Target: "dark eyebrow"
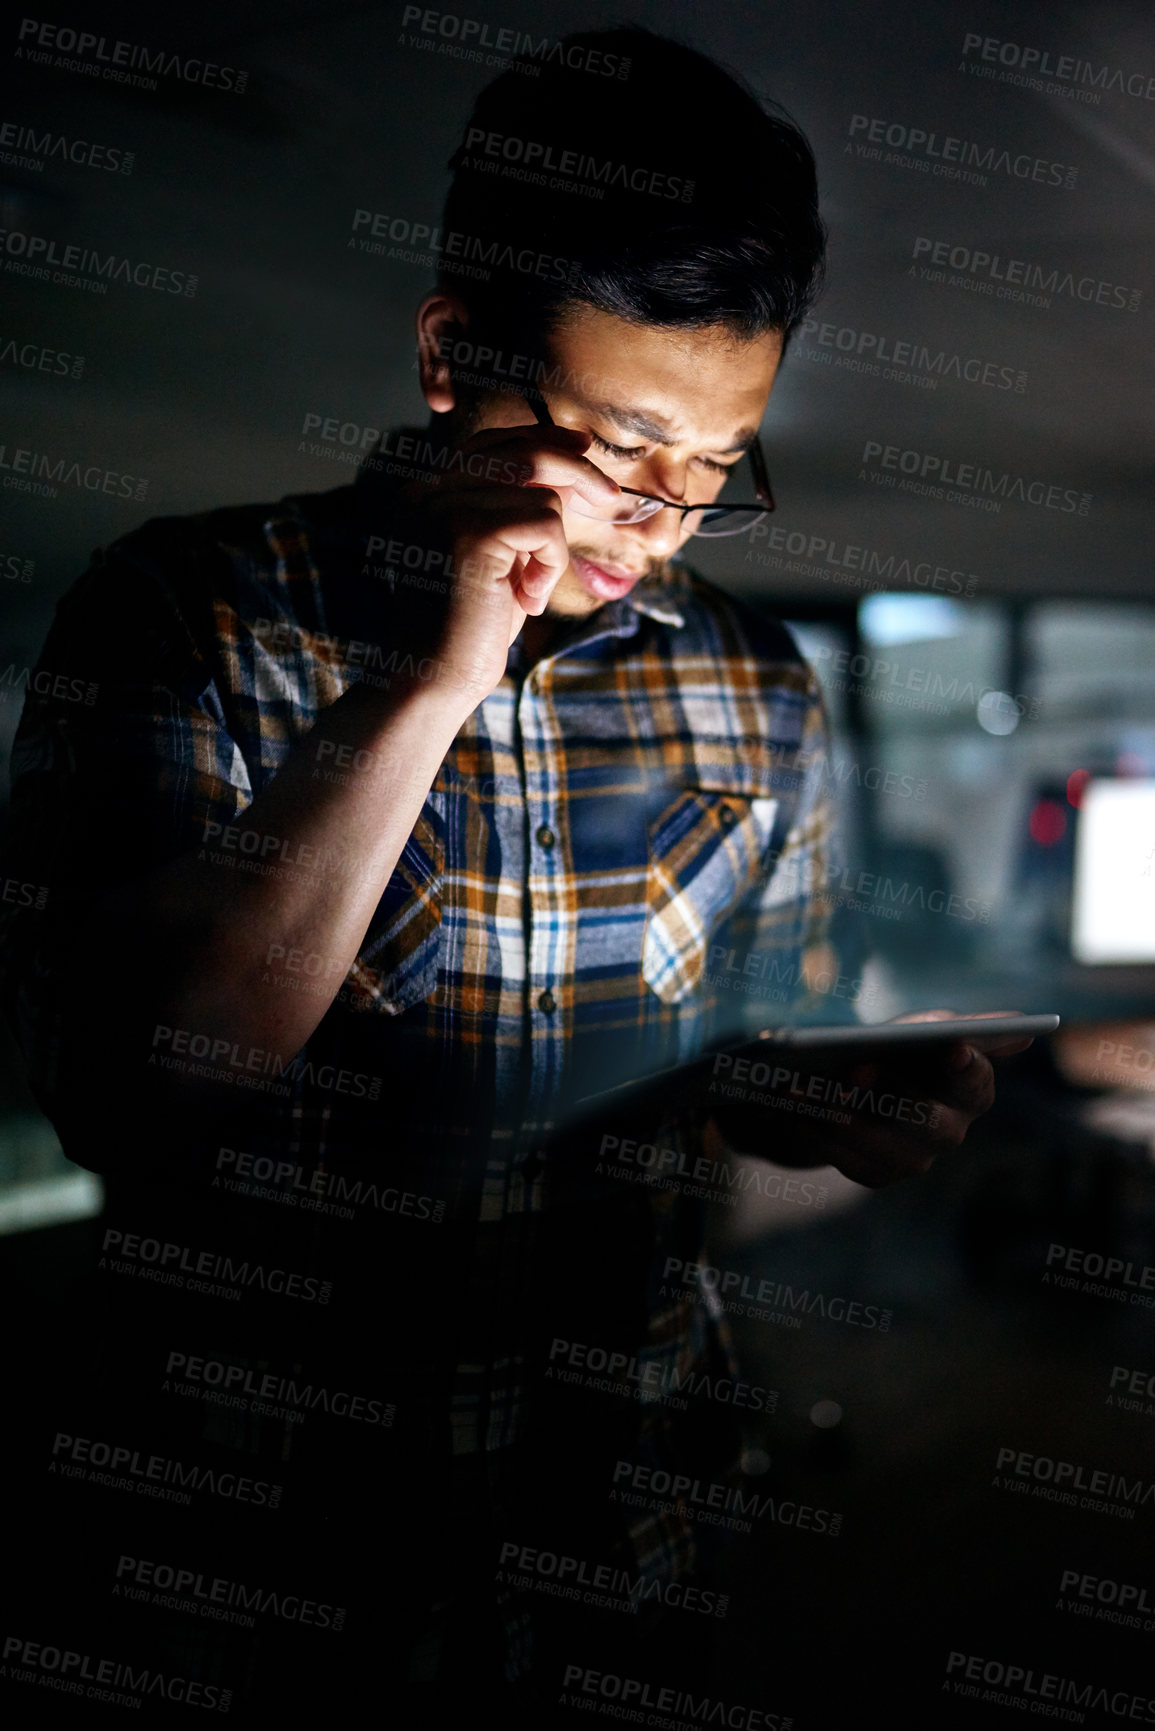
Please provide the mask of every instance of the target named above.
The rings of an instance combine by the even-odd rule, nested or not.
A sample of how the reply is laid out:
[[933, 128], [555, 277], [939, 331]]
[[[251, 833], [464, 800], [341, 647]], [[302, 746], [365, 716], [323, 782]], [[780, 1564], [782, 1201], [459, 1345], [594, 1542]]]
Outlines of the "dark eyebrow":
[[[680, 441], [670, 436], [670, 424], [639, 409], [607, 403], [587, 403], [582, 406], [598, 415], [611, 420], [621, 429], [640, 435], [661, 446], [672, 446]], [[718, 450], [717, 455], [741, 453], [749, 449], [758, 436], [758, 428], [742, 429], [732, 444]]]

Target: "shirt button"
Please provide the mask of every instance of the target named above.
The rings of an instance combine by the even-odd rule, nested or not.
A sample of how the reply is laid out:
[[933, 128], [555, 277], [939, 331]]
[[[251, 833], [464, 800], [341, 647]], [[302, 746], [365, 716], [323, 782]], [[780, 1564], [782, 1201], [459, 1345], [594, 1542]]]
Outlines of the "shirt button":
[[548, 850], [554, 846], [556, 839], [555, 833], [548, 825], [543, 824], [536, 830], [536, 839], [542, 848]]
[[557, 1006], [557, 1002], [551, 990], [547, 989], [540, 993], [537, 1001], [539, 1009], [547, 1014], [552, 1014]]
[[524, 1162], [522, 1168], [522, 1175], [524, 1179], [531, 1182], [535, 1180], [544, 1169], [545, 1163], [539, 1151], [530, 1154]]
[[731, 827], [737, 820], [737, 815], [731, 806], [727, 804], [723, 804], [720, 809], [719, 815], [722, 825], [727, 828]]

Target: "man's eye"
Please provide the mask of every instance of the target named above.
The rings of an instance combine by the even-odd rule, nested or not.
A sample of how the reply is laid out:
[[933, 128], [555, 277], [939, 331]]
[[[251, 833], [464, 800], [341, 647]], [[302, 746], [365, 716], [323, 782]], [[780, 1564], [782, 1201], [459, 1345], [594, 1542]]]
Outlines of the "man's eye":
[[609, 442], [596, 434], [592, 435], [595, 443], [603, 450], [609, 454], [621, 460], [627, 460], [636, 459], [644, 455], [644, 447], [624, 448]]
[[[591, 436], [598, 447], [616, 459], [624, 461], [637, 461], [645, 455], [645, 447], [626, 448], [613, 444], [595, 433]], [[726, 464], [704, 457], [695, 459], [701, 466], [724, 476], [729, 475], [736, 464]]]

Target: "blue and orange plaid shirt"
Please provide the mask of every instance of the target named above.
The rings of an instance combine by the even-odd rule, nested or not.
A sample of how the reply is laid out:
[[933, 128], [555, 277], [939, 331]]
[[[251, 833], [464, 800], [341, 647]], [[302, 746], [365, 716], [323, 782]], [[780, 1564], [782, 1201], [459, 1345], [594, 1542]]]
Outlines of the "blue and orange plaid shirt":
[[[778, 985], [772, 1021], [786, 1021], [806, 994], [803, 957], [828, 938], [823, 896], [833, 842], [824, 709], [816, 679], [784, 627], [674, 563], [577, 623], [531, 666], [515, 641], [502, 682], [471, 714], [446, 756], [348, 977], [302, 1054], [277, 1059], [275, 1087], [238, 1089], [238, 1117], [209, 1138], [209, 1150], [244, 1148], [252, 1171], [352, 1172], [380, 1186], [391, 1180], [424, 1201], [389, 1217], [391, 1270], [362, 1273], [358, 1302], [395, 1315], [405, 1283], [412, 1322], [389, 1330], [379, 1358], [427, 1416], [429, 1447], [451, 1465], [498, 1459], [525, 1437], [549, 1352], [524, 1296], [541, 1228], [555, 1206], [592, 1223], [582, 1280], [599, 1282], [599, 1224], [624, 1209], [637, 1224], [638, 1266], [613, 1273], [625, 1294], [616, 1338], [645, 1387], [668, 1389], [695, 1373], [733, 1374], [721, 1316], [707, 1295], [671, 1297], [662, 1277], [669, 1258], [701, 1259], [707, 1203], [694, 1185], [645, 1184], [642, 1169], [612, 1177], [598, 1141], [558, 1162], [551, 1153], [576, 1099], [682, 1060], [748, 1025], [747, 957]], [[223, 894], [234, 872], [286, 868], [229, 849], [228, 832], [321, 714], [358, 678], [386, 682], [408, 650], [388, 634], [389, 487], [366, 470], [347, 488], [148, 524], [109, 547], [62, 601], [40, 664], [96, 684], [94, 703], [29, 692], [15, 750], [13, 813], [21, 878], [48, 887], [44, 908], [7, 907], [8, 999], [38, 1093], [72, 1159], [102, 1169], [85, 1117], [70, 1106], [65, 1033], [84, 971], [56, 914], [175, 855], [194, 850], [219, 863]], [[693, 1565], [692, 1526], [672, 1510], [623, 1519], [623, 1552], [642, 1573], [675, 1573]], [[680, 1419], [674, 1403], [635, 1398], [637, 1459], [676, 1460]], [[350, 1239], [320, 1211], [296, 1220], [298, 1262], [348, 1270]], [[647, 1129], [647, 1143], [697, 1159], [708, 1110], [679, 1108]], [[309, 989], [309, 977], [273, 958], [269, 970], [289, 990]]]

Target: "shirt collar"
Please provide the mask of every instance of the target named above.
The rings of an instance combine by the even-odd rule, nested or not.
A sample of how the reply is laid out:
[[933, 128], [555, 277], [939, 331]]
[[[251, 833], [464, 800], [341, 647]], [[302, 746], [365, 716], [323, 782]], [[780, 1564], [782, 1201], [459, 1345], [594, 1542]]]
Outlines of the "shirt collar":
[[617, 605], [633, 609], [673, 628], [682, 628], [685, 624], [685, 618], [677, 602], [688, 597], [688, 580], [685, 571], [667, 561], [658, 574], [658, 581], [647, 580], [646, 584], [640, 584]]

